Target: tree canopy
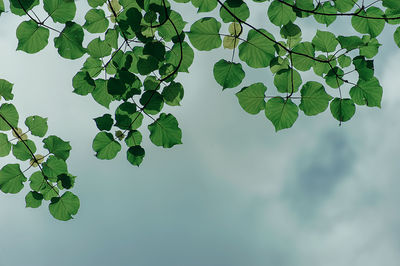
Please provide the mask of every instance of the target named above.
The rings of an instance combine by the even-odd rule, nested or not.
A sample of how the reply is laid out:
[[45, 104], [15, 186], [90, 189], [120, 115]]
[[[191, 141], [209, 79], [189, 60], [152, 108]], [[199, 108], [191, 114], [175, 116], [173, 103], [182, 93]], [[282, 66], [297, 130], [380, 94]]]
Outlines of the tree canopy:
[[[75, 19], [77, 11], [75, 0], [0, 0], [0, 13], [9, 12], [21, 17], [21, 22], [15, 31], [18, 42], [16, 49], [31, 54], [39, 52], [52, 42], [61, 57], [72, 60], [84, 57], [85, 61], [72, 80], [73, 93], [83, 96], [90, 96], [107, 111], [94, 120], [99, 131], [91, 143], [96, 157], [103, 160], [113, 159], [124, 149], [126, 158], [132, 165], [139, 166], [145, 158], [145, 150], [141, 143], [146, 125], [152, 144], [168, 149], [181, 143], [182, 131], [174, 114], [162, 112], [165, 106], [179, 106], [184, 96], [184, 86], [179, 81], [179, 72], [189, 72], [196, 51], [210, 51], [216, 49], [232, 50], [230, 58], [216, 58], [212, 73], [222, 90], [235, 89], [238, 102], [245, 112], [254, 115], [262, 113], [277, 131], [292, 127], [300, 114], [315, 116], [329, 109], [332, 115], [340, 124], [350, 120], [356, 112], [356, 106], [380, 107], [383, 90], [374, 73], [374, 59], [381, 45], [377, 38], [386, 26], [394, 26], [394, 42], [400, 47], [400, 2], [396, 0], [365, 1], [347, 0], [318, 1], [310, 0], [253, 0], [252, 5], [266, 8], [265, 27], [259, 28], [248, 22], [252, 10], [244, 0], [175, 0], [171, 3], [167, 0], [87, 0], [87, 10], [78, 10], [85, 13], [85, 22], [81, 25]], [[77, 213], [80, 205], [79, 198], [69, 190], [74, 187], [76, 177], [69, 173], [67, 161], [72, 147], [69, 142], [54, 135], [47, 136], [47, 118], [34, 115], [26, 117], [22, 126], [17, 109], [13, 104], [13, 83], [0, 78], [0, 95], [3, 101], [0, 107], [0, 149], [0, 156], [13, 156], [24, 164], [10, 163], [0, 169], [0, 190], [5, 193], [19, 193], [28, 181], [31, 190], [26, 196], [26, 207], [38, 208], [45, 201], [49, 202], [49, 211], [57, 220], [69, 220]], [[274, 85], [269, 88], [262, 82], [242, 85], [244, 78], [251, 69], [268, 69]], [[344, 36], [329, 29], [338, 19], [347, 19], [354, 30], [354, 35]], [[176, 5], [192, 5], [197, 8], [198, 18], [189, 25], [184, 15], [177, 12]], [[316, 27], [322, 25], [311, 39], [303, 39], [301, 20], [313, 19]], [[40, 141], [47, 154], [37, 153]], [[114, 111], [110, 107], [111, 102], [117, 102], [118, 106]], [[143, 125], [144, 117], [150, 118], [152, 123]], [[49, 41], [51, 31], [57, 36]]]

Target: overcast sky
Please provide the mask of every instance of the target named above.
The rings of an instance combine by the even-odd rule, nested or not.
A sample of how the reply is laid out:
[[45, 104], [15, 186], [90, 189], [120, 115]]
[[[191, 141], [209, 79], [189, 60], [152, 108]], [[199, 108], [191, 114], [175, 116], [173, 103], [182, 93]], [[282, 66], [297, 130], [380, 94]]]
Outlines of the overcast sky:
[[[189, 74], [180, 74], [180, 79], [186, 89], [182, 107], [167, 109], [177, 117], [183, 132], [183, 144], [170, 149], [157, 148], [149, 142], [147, 128], [142, 129], [147, 156], [139, 168], [131, 166], [126, 160], [124, 151], [113, 161], [96, 160], [90, 143], [97, 132], [93, 119], [108, 111], [89, 98], [72, 94], [71, 80], [82, 64], [82, 60], [70, 61], [59, 57], [52, 43], [42, 52], [31, 56], [16, 50], [15, 28], [22, 19], [8, 14], [2, 14], [0, 26], [1, 77], [14, 83], [15, 104], [22, 119], [29, 115], [36, 114], [49, 118], [49, 132], [71, 142], [73, 148], [69, 161], [69, 171], [78, 176], [74, 192], [80, 197], [81, 207], [75, 219], [67, 222], [58, 221], [52, 218], [45, 205], [38, 209], [25, 208], [24, 196], [29, 191], [28, 186], [18, 195], [0, 194], [0, 266], [41, 265], [63, 265], [207, 266], [294, 266], [322, 265], [327, 266], [398, 266], [400, 259], [399, 163], [400, 145], [398, 141], [400, 107], [400, 50], [395, 47], [392, 37], [395, 27], [388, 27], [379, 39], [384, 45], [375, 61], [376, 73], [384, 89], [382, 109], [359, 107], [353, 119], [340, 127], [328, 111], [316, 117], [306, 117], [301, 113], [293, 128], [276, 133], [272, 125], [262, 114], [251, 116], [241, 109], [234, 94], [238, 89], [222, 91], [212, 76], [212, 68], [218, 53], [197, 53]], [[242, 86], [261, 81], [271, 88], [271, 76], [268, 70], [249, 72]], [[265, 9], [258, 8], [251, 18], [255, 23], [265, 20]], [[351, 32], [344, 21], [338, 30]], [[312, 36], [312, 24], [306, 22], [309, 31], [303, 35]], [[188, 20], [193, 14], [189, 12], [183, 15]], [[311, 78], [315, 76], [307, 74], [302, 79]]]

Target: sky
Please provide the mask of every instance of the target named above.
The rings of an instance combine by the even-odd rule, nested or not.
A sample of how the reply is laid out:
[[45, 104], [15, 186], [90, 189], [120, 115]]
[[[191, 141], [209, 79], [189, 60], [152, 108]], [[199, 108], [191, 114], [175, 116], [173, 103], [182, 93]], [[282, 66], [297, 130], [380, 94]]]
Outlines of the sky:
[[[14, 84], [15, 104], [22, 118], [35, 114], [48, 117], [49, 133], [70, 141], [73, 148], [68, 163], [69, 171], [78, 177], [73, 192], [80, 197], [81, 207], [74, 220], [63, 222], [53, 219], [45, 206], [35, 209], [25, 208], [24, 196], [29, 191], [28, 186], [18, 195], [0, 194], [0, 266], [41, 265], [66, 265], [205, 266], [266, 266], [318, 265], [331, 266], [397, 266], [400, 260], [399, 163], [400, 145], [398, 141], [400, 102], [400, 51], [393, 42], [394, 27], [388, 27], [379, 39], [384, 45], [375, 61], [375, 72], [384, 89], [382, 108], [357, 107], [356, 115], [348, 122], [339, 127], [328, 110], [317, 117], [306, 117], [302, 112], [292, 128], [277, 133], [263, 114], [252, 116], [242, 110], [234, 94], [238, 89], [222, 91], [211, 74], [217, 56], [229, 58], [227, 52], [197, 52], [189, 74], [180, 74], [180, 80], [186, 89], [182, 107], [166, 109], [175, 115], [183, 132], [183, 144], [167, 150], [150, 144], [147, 129], [143, 130], [146, 158], [139, 168], [128, 163], [123, 152], [113, 161], [96, 160], [90, 144], [97, 131], [93, 119], [108, 111], [89, 98], [73, 94], [71, 80], [82, 64], [82, 60], [72, 61], [60, 58], [52, 44], [38, 54], [30, 55], [17, 51], [16, 28], [23, 19], [2, 13], [0, 26], [1, 76]], [[270, 70], [249, 72], [240, 87], [262, 81], [272, 90]], [[265, 23], [265, 9], [257, 8], [250, 20], [256, 23]], [[312, 37], [314, 23], [305, 21], [303, 35]], [[337, 23], [337, 32], [344, 34], [351, 31], [345, 21]], [[306, 73], [302, 80], [314, 79], [313, 75]], [[185, 9], [186, 20], [195, 15]], [[9, 162], [4, 159], [0, 159], [1, 166]], [[85, 15], [78, 14], [78, 21]]]

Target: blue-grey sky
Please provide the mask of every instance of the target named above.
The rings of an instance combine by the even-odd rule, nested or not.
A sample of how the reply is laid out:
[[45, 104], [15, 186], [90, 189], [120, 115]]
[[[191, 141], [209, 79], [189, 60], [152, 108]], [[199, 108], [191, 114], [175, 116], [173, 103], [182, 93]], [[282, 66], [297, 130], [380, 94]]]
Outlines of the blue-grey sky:
[[[384, 44], [375, 62], [377, 75], [384, 89], [382, 109], [357, 107], [356, 116], [340, 127], [328, 111], [316, 117], [305, 117], [303, 113], [291, 129], [275, 133], [273, 126], [262, 114], [251, 116], [241, 109], [234, 94], [238, 89], [222, 91], [212, 76], [212, 67], [220, 53], [197, 53], [189, 74], [179, 75], [186, 90], [182, 107], [167, 109], [176, 116], [183, 131], [183, 144], [170, 149], [157, 148], [149, 142], [147, 129], [143, 128], [146, 157], [140, 168], [131, 166], [126, 160], [123, 151], [114, 161], [102, 161], [95, 158], [90, 145], [97, 130], [92, 119], [108, 111], [89, 98], [72, 94], [71, 80], [82, 64], [82, 60], [72, 61], [62, 59], [58, 56], [51, 39], [49, 47], [34, 56], [15, 50], [17, 43], [14, 30], [22, 19], [8, 14], [2, 14], [0, 26], [1, 77], [14, 83], [15, 104], [22, 118], [34, 114], [49, 117], [49, 132], [70, 141], [73, 148], [69, 161], [69, 171], [78, 176], [74, 191], [81, 198], [81, 208], [75, 219], [67, 222], [55, 221], [48, 212], [46, 205], [38, 209], [25, 209], [24, 193], [14, 195], [0, 194], [0, 266], [38, 265], [43, 266], [90, 265], [181, 266], [263, 266], [267, 265], [286, 266], [322, 265], [327, 266], [397, 266], [400, 260], [399, 163], [400, 146], [398, 142], [400, 102], [400, 50], [394, 46], [392, 35], [394, 27], [386, 29], [380, 40]], [[265, 82], [269, 89], [273, 89], [269, 70], [250, 72], [241, 87], [259, 81]], [[251, 19], [256, 23], [264, 23], [266, 8], [257, 8]], [[306, 21], [304, 36], [312, 36], [314, 24]], [[351, 31], [344, 20], [337, 29], [343, 34]], [[188, 21], [193, 15], [191, 9], [182, 16]], [[306, 73], [302, 80], [314, 79], [313, 75]], [[2, 166], [8, 160], [1, 159]]]

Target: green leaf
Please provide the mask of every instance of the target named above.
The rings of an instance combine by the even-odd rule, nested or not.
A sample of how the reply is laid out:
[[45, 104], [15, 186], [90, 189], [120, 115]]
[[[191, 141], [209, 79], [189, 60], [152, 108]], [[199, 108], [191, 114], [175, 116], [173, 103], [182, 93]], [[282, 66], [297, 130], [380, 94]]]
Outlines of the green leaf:
[[265, 114], [268, 119], [272, 122], [274, 126], [276, 131], [282, 130], [283, 129], [292, 127], [292, 126], [297, 119], [298, 115], [298, 108], [296, 104], [295, 104], [289, 99], [286, 100], [281, 97], [275, 97], [277, 98], [272, 98], [266, 102], [265, 107]]
[[114, 122], [110, 114], [105, 114], [101, 117], [98, 117], [94, 119], [97, 127], [99, 130], [103, 130], [107, 131], [111, 130], [112, 126], [114, 123]]
[[400, 27], [399, 27], [395, 30], [394, 35], [394, 40], [397, 46], [400, 48]]
[[35, 191], [31, 191], [25, 196], [26, 207], [35, 208], [39, 208], [37, 207], [41, 206], [43, 198], [43, 195]]
[[385, 7], [392, 9], [400, 9], [400, 2], [396, 0], [382, 0], [382, 5]]
[[379, 83], [379, 82], [376, 78], [372, 78], [368, 80], [364, 80], [360, 79], [357, 84], [357, 85], [351, 88], [350, 93], [351, 98], [354, 102], [355, 103], [359, 105], [365, 105], [365, 104], [370, 107], [381, 107], [381, 102], [383, 90]]
[[201, 12], [209, 12], [215, 9], [218, 3], [214, 0], [191, 0], [192, 4], [197, 8], [198, 8], [198, 13]]
[[48, 43], [49, 33], [49, 29], [40, 26], [36, 23], [31, 20], [27, 21], [23, 21], [18, 27], [16, 32], [18, 43], [17, 50], [21, 50], [27, 53], [33, 54], [38, 52], [46, 47]]
[[68, 191], [67, 191], [60, 197], [56, 197], [51, 199], [51, 203], [49, 205], [49, 210], [53, 217], [59, 220], [65, 221], [69, 220], [73, 218], [72, 215], [74, 215], [77, 213], [80, 206], [80, 202], [78, 197], [72, 193]]
[[74, 176], [70, 174], [66, 173], [68, 174], [64, 174], [58, 175], [57, 180], [57, 186], [61, 189], [71, 189], [74, 185], [76, 176]]
[[95, 81], [95, 88], [91, 93], [96, 102], [103, 106], [107, 108], [109, 108], [109, 104], [113, 101], [113, 96], [108, 93], [107, 85], [107, 81], [103, 79], [98, 79], [96, 80]]
[[[367, 19], [362, 17], [354, 16], [353, 16], [351, 20], [352, 25], [354, 29], [358, 32], [364, 34], [368, 34], [372, 36], [370, 37], [375, 37], [379, 35], [382, 31], [385, 25], [385, 21], [382, 19]], [[359, 12], [359, 15], [363, 16], [372, 17], [383, 17], [384, 14], [382, 10], [376, 7], [369, 7], [366, 12], [364, 11]]]
[[86, 13], [85, 18], [85, 23], [83, 26], [88, 32], [93, 33], [102, 33], [106, 31], [109, 25], [109, 20], [106, 18], [104, 10], [100, 9], [91, 9]]
[[65, 161], [69, 156], [69, 155], [71, 148], [71, 147], [69, 143], [70, 142], [64, 141], [59, 137], [52, 135], [44, 139], [43, 140], [44, 146], [49, 152], [53, 154], [57, 157], [64, 160]]
[[46, 133], [48, 129], [47, 120], [47, 118], [43, 118], [39, 116], [36, 115], [32, 116], [26, 117], [25, 124], [29, 129], [32, 135], [40, 137], [43, 137]]
[[221, 27], [221, 23], [214, 18], [210, 17], [206, 17], [199, 20], [192, 24], [190, 30], [187, 34], [192, 44], [196, 49], [201, 50], [208, 51], [220, 47], [222, 43], [219, 33]]
[[339, 88], [342, 84], [343, 86], [344, 82], [342, 78], [344, 75], [344, 74], [343, 70], [337, 67], [335, 67], [328, 71], [328, 73], [324, 76], [326, 84], [333, 88]]
[[[259, 68], [268, 67], [270, 63], [271, 59], [275, 57], [275, 50], [273, 41], [274, 37], [264, 29], [260, 29], [261, 34], [255, 30], [251, 29], [248, 33], [247, 42], [242, 42], [239, 46], [239, 58], [243, 61], [249, 66], [255, 68]], [[266, 36], [271, 39], [272, 40], [268, 39], [264, 36]]]
[[[249, 18], [250, 14], [250, 11], [246, 3], [242, 0], [228, 0], [224, 2], [224, 6], [226, 6], [230, 11], [232, 13], [241, 20], [245, 21]], [[226, 9], [221, 6], [220, 11], [220, 16], [225, 23], [238, 21], [237, 20], [237, 19], [232, 16]]]
[[141, 144], [142, 140], [142, 136], [140, 132], [136, 130], [130, 130], [128, 134], [125, 139], [125, 142], [128, 147], [136, 146]]
[[10, 0], [10, 9], [12, 13], [21, 16], [26, 15], [26, 12], [30, 11], [34, 6], [39, 5], [39, 0]]
[[111, 52], [112, 48], [104, 41], [101, 41], [99, 36], [98, 38], [94, 39], [88, 44], [87, 51], [90, 56], [94, 58], [102, 58], [107, 56], [111, 54]]
[[292, 69], [285, 69], [278, 71], [274, 78], [274, 84], [279, 92], [284, 93], [293, 93], [298, 91], [298, 89], [302, 83], [302, 80], [300, 75], [296, 70]]
[[32, 155], [28, 149], [25, 145], [25, 143], [34, 154], [36, 151], [36, 146], [34, 142], [30, 140], [27, 140], [23, 141], [18, 141], [14, 146], [13, 144], [13, 148], [12, 152], [14, 156], [18, 159], [22, 161], [28, 160], [32, 158]]
[[85, 54], [86, 50], [84, 49], [82, 45], [84, 34], [83, 30], [81, 26], [73, 22], [67, 21], [64, 28], [60, 35], [54, 39], [54, 44], [57, 49], [59, 54], [63, 57], [67, 59], [76, 59], [81, 57]]
[[83, 95], [83, 96], [87, 95], [93, 91], [95, 87], [95, 83], [94, 81], [88, 72], [84, 71], [80, 71], [73, 77], [72, 84], [74, 90], [73, 92], [79, 95]]
[[339, 44], [334, 34], [330, 32], [317, 30], [317, 32], [315, 36], [312, 41], [312, 43], [315, 47], [316, 50], [324, 52], [333, 52], [335, 51], [338, 44]]
[[346, 12], [350, 11], [354, 6], [356, 2], [353, 0], [335, 0], [335, 2], [334, 3], [339, 12], [345, 13]]
[[8, 140], [8, 138], [6, 134], [2, 133], [0, 133], [0, 157], [2, 157], [6, 156], [10, 153], [11, 149], [11, 144]]
[[297, 69], [301, 71], [308, 71], [315, 64], [315, 60], [312, 59], [315, 57], [315, 51], [313, 46], [312, 43], [308, 42], [302, 42], [298, 44], [293, 48], [292, 59], [293, 66]]
[[[193, 49], [191, 48], [187, 42], [183, 42], [182, 47], [182, 53], [183, 51], [182, 57], [182, 61], [179, 70], [181, 72], [189, 72], [188, 68], [192, 65], [193, 61], [194, 55]], [[179, 44], [174, 44], [171, 50], [166, 53], [166, 62], [171, 64], [175, 66], [176, 68], [179, 64], [179, 63], [181, 56], [180, 48], [180, 44], [178, 43]]]
[[145, 154], [145, 151], [141, 146], [137, 145], [138, 146], [133, 146], [128, 149], [127, 152], [127, 160], [133, 165], [139, 166], [142, 162], [144, 158]]
[[10, 124], [12, 127], [16, 128], [18, 124], [19, 116], [17, 111], [14, 105], [5, 103], [0, 106], [0, 130], [4, 131], [8, 131], [12, 128], [8, 125]]
[[0, 79], [0, 100], [2, 96], [3, 97], [5, 101], [12, 100], [14, 96], [12, 93], [13, 84], [4, 79]]
[[50, 180], [54, 182], [58, 180], [57, 179], [58, 175], [62, 174], [66, 174], [68, 173], [67, 166], [66, 162], [63, 160], [52, 155], [48, 157], [48, 159], [42, 165], [43, 172], [45, 176], [47, 176]]
[[306, 115], [311, 116], [316, 115], [323, 112], [328, 108], [329, 102], [332, 98], [329, 94], [326, 93], [325, 89], [321, 83], [310, 81], [303, 85], [301, 92], [301, 102], [299, 107]]
[[150, 140], [157, 146], [161, 146], [165, 148], [170, 148], [177, 144], [181, 144], [182, 133], [179, 127], [178, 128], [178, 123], [176, 119], [172, 114], [168, 114], [162, 113], [158, 119], [154, 122], [148, 126], [150, 133]]
[[107, 0], [88, 0], [88, 4], [92, 7], [94, 7], [101, 6], [107, 2]]
[[23, 173], [21, 172], [19, 164], [6, 164], [0, 171], [0, 190], [4, 192], [5, 193], [10, 193], [14, 194], [20, 192], [24, 186], [23, 183], [27, 180]]
[[257, 114], [262, 110], [265, 108], [265, 93], [267, 89], [264, 84], [259, 82], [251, 85], [247, 87], [242, 88], [241, 91], [237, 92], [236, 95], [238, 99], [240, 106], [247, 112], [251, 114]]
[[[296, 15], [292, 8], [290, 6], [286, 5], [280, 1], [274, 0], [269, 6], [267, 14], [269, 19], [273, 24], [277, 26], [281, 26], [285, 25], [290, 22], [292, 22], [296, 19]], [[284, 1], [286, 2], [290, 2], [288, 3], [293, 4], [292, 0]]]
[[[334, 6], [329, 2], [325, 2], [322, 4], [318, 5], [318, 7], [316, 10], [317, 13], [328, 14], [336, 14], [337, 12], [337, 10], [335, 6]], [[328, 26], [331, 24], [336, 20], [336, 16], [332, 15], [325, 15], [315, 14], [314, 17], [317, 22], [325, 25]]]
[[245, 76], [245, 72], [244, 72], [240, 63], [236, 63], [227, 61], [223, 59], [219, 61], [214, 65], [213, 72], [215, 80], [223, 87], [223, 90], [227, 88], [233, 88], [237, 86], [241, 83]]
[[347, 49], [349, 51], [353, 50], [360, 47], [364, 45], [364, 43], [361, 38], [360, 38], [357, 36], [338, 36], [337, 39], [343, 49]]
[[356, 108], [354, 103], [353, 100], [349, 99], [344, 99], [336, 98], [330, 102], [330, 109], [332, 114], [334, 118], [341, 122], [345, 122], [351, 119], [355, 112]]
[[180, 101], [182, 100], [184, 95], [184, 91], [183, 87], [181, 83], [173, 82], [171, 82], [168, 86], [164, 87], [164, 88], [161, 94], [163, 96], [164, 100], [165, 103], [171, 106], [178, 106], [180, 105]]
[[95, 137], [93, 141], [92, 147], [93, 149], [96, 153], [96, 157], [100, 159], [105, 159], [109, 160], [115, 158], [115, 157], [121, 149], [121, 145], [116, 141], [114, 139], [112, 134], [107, 132], [99, 132]]
[[162, 110], [164, 103], [164, 99], [162, 95], [153, 89], [152, 91], [147, 91], [143, 93], [140, 99], [140, 102], [144, 108], [144, 111], [149, 114], [153, 115], [158, 113]]
[[71, 0], [44, 0], [44, 6], [43, 6], [45, 10], [53, 20], [55, 22], [66, 23], [67, 21], [71, 21], [73, 20], [75, 16], [76, 10], [75, 2]]

